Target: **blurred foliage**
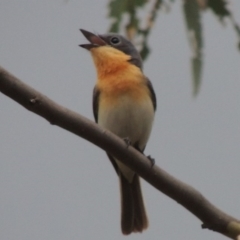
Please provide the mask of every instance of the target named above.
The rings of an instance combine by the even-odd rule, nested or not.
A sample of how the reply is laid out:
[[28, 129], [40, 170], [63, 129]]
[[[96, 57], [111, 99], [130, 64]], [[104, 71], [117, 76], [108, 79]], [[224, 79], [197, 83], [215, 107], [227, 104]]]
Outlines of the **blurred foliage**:
[[[164, 12], [169, 12], [170, 9], [175, 0], [110, 0], [109, 5], [109, 17], [112, 21], [108, 32], [120, 32], [124, 30], [124, 34], [140, 48], [140, 53], [144, 61], [147, 58], [150, 52], [150, 48], [148, 45], [148, 39], [158, 15], [161, 9], [167, 10]], [[234, 16], [228, 8], [227, 0], [182, 0], [183, 4], [183, 11], [185, 19], [188, 38], [192, 52], [191, 62], [193, 85], [193, 94], [196, 95], [199, 91], [201, 80], [203, 61], [202, 53], [203, 49], [203, 42], [202, 21], [201, 17], [203, 11], [210, 9], [218, 18], [221, 24], [225, 18], [229, 19], [238, 37], [238, 47], [240, 51], [240, 28], [234, 19]]]
[[184, 2], [183, 7], [184, 14], [186, 22], [188, 37], [192, 52], [192, 57], [191, 61], [192, 69], [193, 91], [194, 96], [198, 93], [200, 85], [202, 69], [202, 50], [203, 46], [202, 33], [201, 16], [199, 6], [197, 1], [193, 0], [188, 0]]
[[113, 21], [110, 27], [109, 32], [120, 32], [121, 28], [121, 23], [122, 25], [125, 19], [126, 22], [124, 26], [125, 33], [128, 38], [133, 41], [137, 37], [142, 39], [140, 45], [140, 52], [144, 61], [150, 53], [150, 50], [147, 44], [147, 40], [153, 25], [156, 19], [158, 11], [163, 1], [161, 0], [157, 0], [153, 2], [147, 18], [146, 23], [145, 22], [146, 27], [143, 28], [139, 25], [142, 23], [141, 19], [138, 15], [138, 10], [146, 8], [146, 5], [149, 5], [150, 1], [144, 0], [111, 0], [109, 4], [109, 16]]

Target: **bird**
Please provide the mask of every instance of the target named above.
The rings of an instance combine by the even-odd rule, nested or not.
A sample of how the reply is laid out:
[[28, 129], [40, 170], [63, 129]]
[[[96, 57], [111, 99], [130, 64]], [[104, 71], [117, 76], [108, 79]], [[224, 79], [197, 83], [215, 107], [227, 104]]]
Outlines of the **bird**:
[[[143, 73], [142, 59], [139, 53], [132, 43], [121, 35], [114, 33], [110, 33], [98, 35], [80, 28], [82, 33], [90, 43], [78, 45], [81, 47], [90, 51], [96, 70], [97, 80], [93, 92], [92, 104], [94, 117], [97, 124], [113, 133], [126, 141], [126, 143], [132, 146], [140, 152], [143, 153], [150, 135], [157, 105], [156, 96], [151, 82]], [[119, 177], [121, 201], [121, 230], [124, 235], [128, 235], [134, 232], [141, 232], [148, 228], [148, 221], [141, 189], [139, 175], [113, 156], [107, 153], [108, 157], [113, 165]]]

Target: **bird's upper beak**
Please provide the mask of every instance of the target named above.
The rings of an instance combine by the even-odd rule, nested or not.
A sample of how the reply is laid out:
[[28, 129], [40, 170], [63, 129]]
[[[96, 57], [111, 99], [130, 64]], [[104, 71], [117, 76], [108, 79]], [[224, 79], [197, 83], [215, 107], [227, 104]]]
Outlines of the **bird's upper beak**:
[[82, 33], [90, 43], [88, 44], [83, 44], [79, 45], [79, 46], [84, 48], [88, 50], [89, 50], [96, 47], [107, 45], [107, 43], [99, 36], [85, 30], [81, 29], [80, 30]]

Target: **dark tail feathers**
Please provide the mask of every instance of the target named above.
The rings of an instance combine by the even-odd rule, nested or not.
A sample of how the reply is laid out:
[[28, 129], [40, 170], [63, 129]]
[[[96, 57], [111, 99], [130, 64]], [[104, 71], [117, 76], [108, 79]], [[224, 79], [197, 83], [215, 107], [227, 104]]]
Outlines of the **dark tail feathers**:
[[143, 201], [139, 177], [136, 173], [133, 179], [132, 183], [129, 183], [127, 179], [120, 173], [119, 174], [120, 180], [121, 202], [122, 213], [121, 214], [121, 225], [123, 234], [127, 235], [133, 232], [141, 232], [148, 227], [148, 221]]

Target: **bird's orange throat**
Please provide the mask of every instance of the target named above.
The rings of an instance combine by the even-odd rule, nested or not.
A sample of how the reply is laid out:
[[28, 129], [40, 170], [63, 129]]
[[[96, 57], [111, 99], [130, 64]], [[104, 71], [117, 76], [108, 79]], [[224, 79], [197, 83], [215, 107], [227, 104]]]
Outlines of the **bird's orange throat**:
[[131, 58], [130, 56], [110, 46], [102, 46], [100, 47], [93, 48], [92, 47], [91, 52], [95, 66], [97, 71], [98, 79], [105, 79], [109, 77], [110, 75], [114, 75], [115, 77], [119, 74], [130, 70], [130, 68], [137, 68], [128, 62]]
[[97, 72], [97, 83], [98, 87], [104, 91], [117, 92], [127, 91], [127, 89], [132, 88], [136, 88], [140, 82], [141, 85], [144, 77], [141, 69], [130, 63], [129, 61], [131, 57], [128, 55], [112, 47], [108, 46], [100, 46], [102, 47], [91, 48], [91, 52], [93, 59]]

